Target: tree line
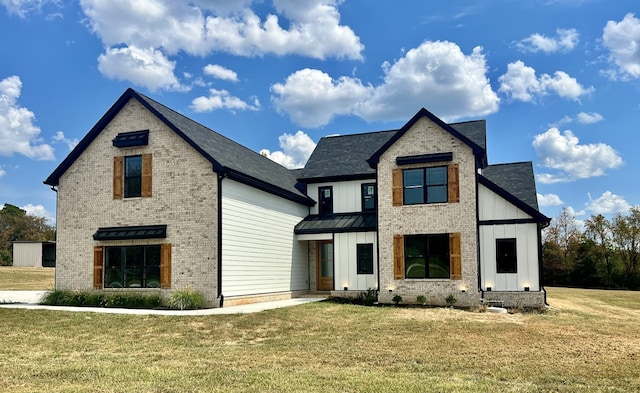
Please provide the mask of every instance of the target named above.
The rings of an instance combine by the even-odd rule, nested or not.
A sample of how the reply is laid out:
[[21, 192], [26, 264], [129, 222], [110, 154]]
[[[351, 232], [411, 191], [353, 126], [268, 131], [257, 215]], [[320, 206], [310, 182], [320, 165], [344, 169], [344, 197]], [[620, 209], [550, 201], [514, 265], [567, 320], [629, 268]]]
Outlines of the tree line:
[[619, 213], [609, 220], [600, 214], [591, 216], [581, 229], [575, 217], [565, 207], [558, 217], [552, 221], [549, 227], [545, 229], [543, 240], [543, 279], [546, 286], [572, 286], [588, 288], [618, 288], [640, 290], [640, 206], [635, 206], [626, 214]]
[[12, 265], [12, 246], [14, 241], [51, 241], [55, 240], [55, 228], [47, 223], [46, 218], [30, 215], [24, 210], [16, 206], [6, 203], [0, 211], [0, 266], [8, 266]]

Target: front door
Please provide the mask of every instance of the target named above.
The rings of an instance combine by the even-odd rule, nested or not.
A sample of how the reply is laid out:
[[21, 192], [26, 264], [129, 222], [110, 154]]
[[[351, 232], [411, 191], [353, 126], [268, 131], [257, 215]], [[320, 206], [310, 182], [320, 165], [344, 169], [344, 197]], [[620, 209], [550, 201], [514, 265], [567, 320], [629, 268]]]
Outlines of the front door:
[[333, 269], [334, 265], [333, 250], [333, 241], [318, 241], [317, 246], [317, 286], [317, 290], [322, 291], [328, 291], [334, 289]]

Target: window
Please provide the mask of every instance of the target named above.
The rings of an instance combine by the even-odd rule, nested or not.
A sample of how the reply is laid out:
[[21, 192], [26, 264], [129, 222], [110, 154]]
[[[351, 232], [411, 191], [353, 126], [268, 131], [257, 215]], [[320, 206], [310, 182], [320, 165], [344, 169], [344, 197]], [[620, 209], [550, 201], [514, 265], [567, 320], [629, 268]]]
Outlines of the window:
[[404, 252], [405, 278], [450, 278], [449, 234], [439, 234], [437, 235], [412, 235], [404, 237]]
[[366, 183], [362, 185], [362, 211], [371, 211], [375, 210], [375, 183]]
[[507, 238], [505, 239], [496, 239], [496, 251], [497, 273], [517, 273], [517, 257], [516, 238]]
[[154, 245], [152, 246], [135, 246], [113, 247], [106, 247], [104, 279], [104, 288], [160, 288], [160, 282], [161, 245]]
[[143, 154], [132, 156], [118, 156], [114, 157], [113, 185], [113, 199], [134, 198], [140, 197], [144, 198], [152, 196], [152, 154]]
[[319, 187], [319, 215], [328, 215], [333, 213], [332, 186], [326, 186], [324, 187]]
[[124, 198], [140, 197], [141, 195], [142, 162], [142, 156], [125, 156], [124, 181]]
[[357, 274], [373, 274], [373, 246], [372, 242], [367, 244], [357, 244]]
[[404, 198], [403, 202], [405, 205], [431, 203], [438, 203], [447, 202], [448, 191], [447, 182], [447, 167], [432, 167], [428, 168], [406, 169], [403, 172]]

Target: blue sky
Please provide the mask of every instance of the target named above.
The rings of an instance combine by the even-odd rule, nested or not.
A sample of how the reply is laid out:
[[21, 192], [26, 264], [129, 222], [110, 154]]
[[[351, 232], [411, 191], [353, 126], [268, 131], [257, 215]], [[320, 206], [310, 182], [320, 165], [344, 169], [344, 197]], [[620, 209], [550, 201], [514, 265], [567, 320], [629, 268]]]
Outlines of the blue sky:
[[55, 218], [56, 194], [41, 183], [129, 86], [258, 152], [262, 151], [287, 167], [301, 167], [321, 136], [399, 128], [423, 106], [447, 122], [486, 119], [489, 163], [533, 161], [537, 179], [538, 197], [543, 213], [555, 218], [564, 205], [581, 220], [600, 213], [610, 216], [640, 204], [640, 155], [638, 151], [640, 115], [640, 5], [637, 1], [581, 0], [393, 1], [287, 0], [193, 0], [188, 2], [167, 0], [0, 0], [0, 204], [10, 203], [51, 219]]

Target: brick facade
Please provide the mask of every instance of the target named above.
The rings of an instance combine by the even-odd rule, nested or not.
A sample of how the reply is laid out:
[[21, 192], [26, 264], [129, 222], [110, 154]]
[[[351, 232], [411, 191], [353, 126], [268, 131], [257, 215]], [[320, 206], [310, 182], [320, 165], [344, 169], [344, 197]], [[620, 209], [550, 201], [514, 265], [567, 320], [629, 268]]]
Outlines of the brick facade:
[[[391, 303], [394, 295], [400, 294], [406, 303], [415, 302], [418, 295], [426, 296], [428, 304], [439, 305], [446, 305], [445, 298], [451, 294], [457, 299], [457, 305], [474, 305], [479, 303], [478, 282], [478, 272], [475, 158], [471, 148], [426, 117], [419, 120], [381, 156], [377, 167], [378, 191], [378, 210], [380, 274], [380, 302]], [[453, 162], [459, 165], [459, 185], [460, 201], [456, 203], [444, 203], [398, 206], [392, 206], [392, 170], [400, 167], [396, 165], [396, 158], [400, 156], [420, 155], [453, 152]], [[432, 234], [444, 234], [447, 233], [461, 233], [462, 280], [440, 279], [412, 279], [394, 280], [393, 245], [393, 235]], [[404, 165], [399, 168], [406, 168], [446, 165], [447, 161], [434, 163]]]
[[[136, 289], [143, 292], [161, 292], [164, 296], [176, 289], [191, 288], [204, 294], [209, 305], [217, 305], [217, 181], [217, 174], [212, 171], [211, 163], [144, 107], [136, 99], [131, 99], [84, 151], [61, 177], [58, 189], [57, 223], [58, 227], [56, 289], [91, 289], [93, 281], [93, 247], [168, 243], [172, 245], [171, 289]], [[113, 199], [113, 157], [152, 153], [152, 196], [147, 198]], [[167, 238], [157, 239], [95, 242], [92, 237], [99, 227], [110, 227], [167, 224]], [[149, 129], [149, 145], [129, 148], [116, 148], [111, 143], [118, 133]]]

